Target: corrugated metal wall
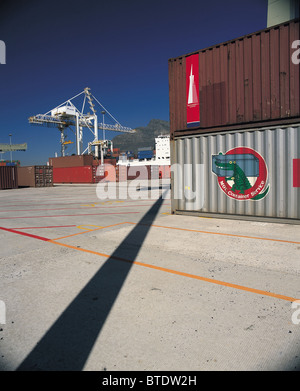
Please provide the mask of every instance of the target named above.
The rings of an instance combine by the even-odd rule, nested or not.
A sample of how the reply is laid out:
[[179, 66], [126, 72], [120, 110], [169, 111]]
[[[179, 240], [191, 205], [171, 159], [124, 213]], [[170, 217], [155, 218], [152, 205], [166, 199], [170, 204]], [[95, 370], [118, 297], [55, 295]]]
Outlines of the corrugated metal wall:
[[95, 170], [92, 169], [97, 167], [92, 165], [88, 166], [68, 167], [53, 167], [53, 183], [94, 183], [94, 177], [93, 175]]
[[18, 177], [17, 166], [0, 166], [0, 190], [7, 189], [13, 189], [18, 188]]
[[[185, 211], [192, 211], [224, 215], [253, 216], [293, 219], [300, 219], [300, 190], [299, 186], [300, 164], [300, 125], [290, 127], [279, 128], [243, 130], [241, 131], [200, 135], [178, 138], [171, 143], [172, 153], [172, 212]], [[238, 147], [244, 147], [253, 149], [264, 159], [268, 173], [266, 183], [269, 187], [269, 191], [265, 197], [259, 200], [248, 199], [244, 200], [239, 200], [229, 197], [220, 187], [217, 176], [212, 170], [212, 156], [221, 153], [225, 154], [232, 149]], [[192, 191], [197, 195], [191, 200]]]
[[50, 166], [44, 165], [42, 166], [22, 166], [18, 167], [18, 187], [48, 187], [53, 186], [53, 168]]
[[71, 155], [73, 156], [57, 157], [52, 158], [54, 157], [49, 158], [49, 165], [53, 167], [54, 168], [71, 167], [88, 166], [93, 164], [93, 156], [91, 155]]
[[[266, 122], [266, 126], [270, 126], [270, 121], [300, 118], [300, 66], [292, 61], [292, 56], [296, 49], [291, 47], [293, 42], [300, 39], [299, 26], [299, 20], [286, 23], [196, 52], [191, 54], [199, 56], [199, 81], [200, 125], [197, 129], [207, 131], [216, 131], [216, 128], [231, 125], [237, 125], [241, 128], [250, 123]], [[190, 54], [169, 60], [170, 129], [172, 137], [178, 135], [187, 129], [186, 108], [186, 60]]]

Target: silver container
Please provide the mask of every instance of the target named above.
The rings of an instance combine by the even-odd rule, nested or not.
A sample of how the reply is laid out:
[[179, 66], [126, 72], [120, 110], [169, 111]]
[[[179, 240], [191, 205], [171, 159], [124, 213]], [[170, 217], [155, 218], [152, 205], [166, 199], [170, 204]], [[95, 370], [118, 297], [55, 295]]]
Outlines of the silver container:
[[[267, 218], [289, 219], [295, 223], [300, 223], [300, 189], [299, 185], [300, 165], [300, 123], [292, 126], [255, 129], [230, 132], [198, 135], [175, 138], [171, 143], [171, 151], [172, 209], [172, 213], [195, 213], [225, 217], [248, 218], [252, 219]], [[252, 154], [254, 161], [259, 161], [259, 174], [256, 169], [251, 169], [246, 165], [242, 166], [240, 162], [244, 159], [250, 159]], [[224, 170], [228, 170], [228, 176], [222, 177], [220, 173], [224, 174]], [[213, 167], [215, 161], [223, 167]]]

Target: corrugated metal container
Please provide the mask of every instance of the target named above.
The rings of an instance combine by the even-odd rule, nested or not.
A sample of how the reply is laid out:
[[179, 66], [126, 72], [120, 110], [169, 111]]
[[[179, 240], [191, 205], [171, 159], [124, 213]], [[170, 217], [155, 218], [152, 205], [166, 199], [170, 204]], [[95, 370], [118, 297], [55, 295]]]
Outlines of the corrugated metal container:
[[117, 174], [116, 165], [112, 164], [110, 162], [102, 164], [96, 167], [94, 167], [94, 183], [98, 183], [99, 181], [112, 182], [116, 182], [117, 180]]
[[116, 158], [105, 158], [104, 161], [104, 163], [110, 165], [108, 164], [113, 165], [115, 166], [117, 162]]
[[246, 218], [255, 217], [289, 219], [294, 222], [300, 222], [300, 124], [288, 127], [247, 130], [181, 137], [171, 142], [172, 154], [172, 213], [179, 213], [196, 212], [201, 214], [223, 216], [236, 216]]
[[18, 167], [18, 187], [49, 187], [53, 186], [53, 168], [50, 166], [44, 165], [42, 166], [30, 166]]
[[159, 168], [159, 178], [162, 179], [170, 178], [171, 176], [171, 174], [170, 165], [160, 165]]
[[17, 166], [0, 166], [0, 190], [7, 189], [13, 189], [18, 188], [18, 177]]
[[138, 179], [143, 180], [147, 180], [151, 178], [151, 167], [153, 167], [154, 166], [146, 165], [142, 165], [140, 166], [131, 166], [127, 167], [127, 179], [130, 180]]
[[127, 180], [127, 166], [117, 165], [116, 168], [116, 181], [119, 182], [126, 182]]
[[74, 156], [70, 156], [49, 158], [49, 165], [53, 167], [53, 168], [72, 167], [85, 166], [89, 166], [93, 164], [93, 160], [94, 160], [92, 155], [72, 155]]
[[[296, 51], [298, 47], [293, 42], [300, 39], [298, 19], [205, 49], [169, 60], [169, 85], [170, 125], [171, 139], [177, 136], [227, 130], [251, 128], [255, 126], [267, 126], [300, 122], [300, 67], [298, 63], [292, 60], [292, 56], [297, 57]], [[189, 119], [192, 114], [193, 118]]]
[[94, 183], [94, 174], [97, 166], [91, 166], [65, 167], [53, 167], [53, 183]]
[[18, 166], [20, 165], [20, 161], [18, 160], [13, 160], [12, 162], [9, 160], [1, 160], [0, 162], [0, 166]]
[[135, 180], [135, 179], [139, 180], [143, 180], [158, 179], [159, 177], [159, 166], [157, 165], [143, 165], [137, 166], [133, 165], [127, 167], [127, 179], [130, 180]]

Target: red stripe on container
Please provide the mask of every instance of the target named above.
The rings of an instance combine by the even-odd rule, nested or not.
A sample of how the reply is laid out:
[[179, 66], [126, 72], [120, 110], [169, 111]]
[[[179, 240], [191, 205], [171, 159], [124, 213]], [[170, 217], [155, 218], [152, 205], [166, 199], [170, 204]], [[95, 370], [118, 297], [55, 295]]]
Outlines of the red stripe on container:
[[293, 187], [300, 187], [300, 159], [293, 159]]

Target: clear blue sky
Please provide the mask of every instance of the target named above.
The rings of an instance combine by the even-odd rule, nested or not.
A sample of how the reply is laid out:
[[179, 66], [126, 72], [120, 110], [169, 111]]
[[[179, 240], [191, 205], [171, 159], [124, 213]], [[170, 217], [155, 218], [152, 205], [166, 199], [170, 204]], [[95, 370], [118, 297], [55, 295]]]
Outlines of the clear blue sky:
[[[209, 1], [195, 0], [132, 0], [86, 1], [46, 0], [8, 1], [2, 0], [0, 7], [0, 39], [6, 43], [6, 65], [0, 65], [0, 142], [9, 142], [9, 133], [12, 133], [12, 143], [28, 142], [27, 152], [13, 153], [13, 159], [21, 160], [21, 165], [45, 164], [56, 152], [60, 153], [59, 133], [57, 129], [29, 125], [28, 116], [46, 112], [80, 92], [88, 86], [93, 94], [122, 125], [131, 127], [146, 126], [152, 118], [169, 121], [168, 59], [191, 52], [263, 29], [267, 24], [267, 0], [213, 0]], [[9, 153], [2, 156], [9, 160]], [[110, 133], [110, 138], [114, 137], [116, 133]]]

